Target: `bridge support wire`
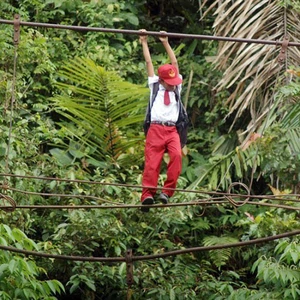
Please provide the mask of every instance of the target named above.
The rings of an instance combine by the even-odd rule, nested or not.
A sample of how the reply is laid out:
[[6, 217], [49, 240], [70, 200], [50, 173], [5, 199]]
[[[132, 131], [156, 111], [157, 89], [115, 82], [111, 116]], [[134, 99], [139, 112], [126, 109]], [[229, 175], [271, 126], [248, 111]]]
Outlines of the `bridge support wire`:
[[[286, 43], [285, 39], [284, 41], [279, 41], [255, 39], [237, 38], [233, 37], [215, 36], [206, 35], [190, 34], [177, 33], [165, 32], [164, 33], [152, 31], [147, 31], [147, 35], [152, 36], [167, 36], [173, 38], [183, 38], [205, 40], [223, 41], [232, 42], [247, 43], [266, 44], [278, 46]], [[31, 22], [21, 21], [18, 23], [22, 26], [35, 27], [52, 28], [68, 30], [79, 31], [91, 31], [95, 32], [118, 33], [132, 35], [142, 35], [143, 33], [138, 30], [119, 29], [109, 28], [82, 26], [65, 25], [48, 23]], [[14, 21], [5, 19], [0, 19], [0, 24], [5, 24], [14, 25]], [[300, 42], [289, 42], [287, 46], [295, 46], [300, 47]]]
[[167, 257], [193, 253], [206, 251], [217, 250], [228, 248], [241, 247], [257, 244], [265, 243], [279, 239], [294, 236], [300, 234], [300, 230], [294, 230], [296, 231], [287, 232], [280, 234], [252, 240], [228, 244], [198, 247], [189, 248], [178, 250], [171, 251], [163, 253], [153, 255], [135, 256], [132, 255], [132, 250], [128, 249], [126, 252], [125, 257], [88, 257], [76, 256], [58, 255], [26, 250], [20, 249], [15, 247], [0, 245], [0, 249], [3, 250], [26, 255], [31, 255], [46, 258], [60, 259], [74, 261], [102, 262], [104, 263], [107, 262], [111, 263], [114, 262], [126, 262], [126, 276], [128, 288], [127, 299], [130, 299], [131, 295], [131, 287], [134, 282], [133, 277], [133, 261], [144, 261]]

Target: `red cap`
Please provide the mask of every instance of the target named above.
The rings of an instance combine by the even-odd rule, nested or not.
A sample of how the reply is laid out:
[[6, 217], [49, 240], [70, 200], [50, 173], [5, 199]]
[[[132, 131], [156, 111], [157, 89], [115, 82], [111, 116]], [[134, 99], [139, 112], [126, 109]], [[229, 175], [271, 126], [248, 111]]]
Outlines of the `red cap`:
[[158, 68], [158, 74], [159, 78], [166, 82], [168, 84], [174, 86], [178, 85], [182, 83], [182, 79], [180, 78], [178, 73], [177, 68], [170, 64], [166, 64], [161, 66]]

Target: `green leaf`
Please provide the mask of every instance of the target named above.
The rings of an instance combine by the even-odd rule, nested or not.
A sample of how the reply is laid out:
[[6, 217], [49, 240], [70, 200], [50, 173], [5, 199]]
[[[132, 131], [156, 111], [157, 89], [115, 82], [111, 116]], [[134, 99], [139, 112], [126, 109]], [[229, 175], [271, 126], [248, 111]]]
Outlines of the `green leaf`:
[[13, 274], [15, 269], [16, 261], [15, 260], [11, 260], [9, 263], [8, 267], [11, 274]]
[[15, 240], [19, 242], [26, 238], [27, 239], [26, 235], [20, 230], [16, 228], [14, 228], [11, 232], [13, 237], [14, 237]]
[[299, 260], [299, 253], [295, 251], [292, 251], [291, 249], [290, 254], [292, 258], [294, 263], [296, 264]]
[[123, 262], [120, 264], [119, 271], [119, 275], [122, 276], [125, 274], [126, 270], [126, 264], [127, 263]]
[[52, 156], [56, 158], [59, 163], [63, 166], [66, 166], [71, 164], [73, 160], [66, 152], [60, 149], [56, 148], [52, 149], [51, 148], [49, 152], [53, 155]]
[[8, 244], [5, 238], [1, 236], [0, 237], [0, 244], [6, 246], [8, 246]]
[[133, 14], [127, 14], [127, 18], [128, 22], [132, 24], [133, 25], [137, 26], [139, 25], [139, 21], [138, 17]]
[[95, 159], [91, 158], [89, 158], [85, 161], [87, 161], [87, 163], [93, 166], [103, 168], [107, 168], [107, 163], [103, 161], [99, 161]]
[[70, 289], [70, 294], [71, 294], [78, 289], [79, 286], [79, 282], [77, 282], [73, 284]]
[[5, 224], [2, 225], [7, 233], [8, 237], [14, 241], [15, 240], [10, 227]]
[[52, 282], [54, 285], [57, 292], [61, 293], [61, 291], [65, 292], [65, 289], [62, 283], [57, 280], [53, 279], [55, 280], [52, 280]]
[[170, 289], [170, 295], [169, 293], [170, 299], [171, 300], [175, 300], [175, 291], [172, 289]]
[[95, 292], [96, 292], [96, 288], [94, 282], [90, 280], [86, 281], [85, 283], [89, 288]]
[[55, 285], [51, 280], [47, 280], [46, 282], [49, 287], [54, 294], [56, 293], [56, 290]]
[[1, 274], [7, 270], [9, 265], [6, 263], [2, 264], [0, 266], [0, 274]]
[[31, 290], [32, 289], [26, 288], [21, 291], [24, 293], [24, 294], [26, 298], [27, 299], [38, 300], [38, 295]]
[[66, 223], [62, 223], [58, 225], [57, 228], [57, 229], [64, 228], [68, 226], [70, 226], [70, 224]]

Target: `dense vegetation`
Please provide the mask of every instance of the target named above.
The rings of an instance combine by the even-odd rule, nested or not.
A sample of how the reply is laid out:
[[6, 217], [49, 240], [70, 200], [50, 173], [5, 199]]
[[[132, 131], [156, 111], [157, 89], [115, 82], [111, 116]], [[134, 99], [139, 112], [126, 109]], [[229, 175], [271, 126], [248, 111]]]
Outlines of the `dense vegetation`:
[[[175, 50], [184, 79], [183, 101], [187, 107], [191, 121], [188, 149], [184, 149], [183, 170], [177, 187], [190, 192], [176, 192], [171, 203], [201, 200], [213, 201], [214, 192], [224, 193], [231, 187], [230, 191], [247, 194], [242, 184], [231, 186], [234, 182], [244, 183], [253, 195], [266, 195], [261, 199], [251, 199], [249, 204], [237, 207], [228, 202], [206, 206], [180, 206], [152, 209], [149, 214], [143, 214], [136, 208], [105, 209], [105, 205], [139, 205], [144, 143], [142, 124], [148, 97], [145, 67], [137, 36], [103, 32], [64, 30], [52, 28], [21, 26], [20, 43], [15, 47], [13, 41], [13, 26], [0, 23], [0, 93], [2, 117], [0, 121], [0, 145], [2, 190], [0, 195], [4, 206], [9, 196], [19, 205], [102, 205], [102, 209], [70, 209], [18, 208], [12, 212], [1, 210], [0, 244], [18, 249], [58, 255], [90, 257], [123, 257], [129, 248], [135, 256], [157, 254], [194, 247], [220, 245], [270, 236], [298, 228], [300, 153], [299, 99], [300, 95], [299, 70], [296, 53], [279, 71], [280, 80], [269, 77], [262, 89], [243, 109], [232, 109], [233, 93], [240, 97], [249, 83], [253, 84], [256, 72], [231, 75], [229, 85], [226, 71], [242, 49], [224, 50], [217, 42], [187, 38], [169, 40]], [[133, 284], [128, 286], [126, 280], [126, 263], [95, 262], [45, 258], [0, 250], [0, 299], [158, 299], [298, 299], [300, 295], [300, 237], [294, 236], [254, 246], [229, 248], [215, 251], [206, 251], [134, 262]], [[1, 0], [0, 5], [0, 18], [12, 20], [16, 13], [25, 21], [108, 28], [160, 31], [210, 35], [224, 22], [236, 17], [223, 1], [199, 1], [188, 1], [34, 0], [11, 1]], [[271, 3], [291, 17], [288, 29], [299, 38], [299, 31], [292, 19], [299, 16], [299, 4], [292, 0], [285, 7], [282, 2], [250, 0], [250, 12], [242, 17], [246, 20], [262, 17], [255, 8], [258, 2], [262, 11]], [[157, 38], [148, 37], [155, 67], [168, 61]], [[254, 63], [239, 56], [240, 65], [263, 65], [266, 60], [252, 52]], [[227, 14], [218, 11], [217, 3], [223, 2]], [[278, 200], [268, 200], [267, 195], [280, 194]], [[283, 204], [297, 209], [277, 208], [276, 204]], [[270, 205], [252, 205], [251, 201]], [[253, 122], [255, 130], [247, 130]], [[221, 65], [222, 54], [227, 61]], [[160, 185], [165, 177], [162, 171]]]

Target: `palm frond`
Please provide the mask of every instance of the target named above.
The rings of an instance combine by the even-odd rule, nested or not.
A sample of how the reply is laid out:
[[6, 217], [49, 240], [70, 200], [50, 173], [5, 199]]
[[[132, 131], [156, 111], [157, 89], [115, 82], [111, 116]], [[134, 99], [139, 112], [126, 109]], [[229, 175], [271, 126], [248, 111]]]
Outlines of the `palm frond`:
[[106, 71], [89, 59], [76, 58], [75, 60], [67, 64], [59, 73], [61, 81], [57, 83], [57, 87], [64, 93], [52, 99], [56, 111], [77, 126], [85, 131], [85, 136], [79, 136], [77, 131], [72, 130], [73, 136], [82, 141], [82, 143], [93, 148], [97, 146], [96, 154], [102, 158], [106, 159], [108, 157], [115, 159], [127, 149], [132, 146], [132, 140], [126, 138], [126, 130], [130, 125], [140, 124], [142, 129], [142, 122], [144, 118], [144, 109], [147, 104], [147, 99], [148, 89], [125, 81], [119, 77], [116, 73]]
[[286, 138], [288, 142], [287, 145], [289, 148], [291, 153], [296, 156], [296, 160], [297, 159], [300, 152], [300, 117], [299, 119], [300, 111], [300, 105], [299, 103], [295, 105], [294, 105], [290, 110], [283, 118], [280, 123], [282, 127], [283, 128], [287, 130], [286, 134]]
[[[214, 63], [217, 69], [224, 70], [224, 76], [217, 86], [217, 90], [230, 89], [231, 93], [226, 102], [230, 109], [229, 114], [236, 113], [232, 126], [242, 114], [244, 110], [248, 109], [252, 115], [252, 120], [244, 134], [256, 131], [263, 121], [262, 114], [266, 115], [265, 111], [273, 94], [270, 90], [277, 82], [285, 84], [285, 72], [287, 67], [291, 65], [299, 65], [300, 59], [300, 49], [293, 47], [288, 47], [287, 59], [284, 65], [280, 65], [277, 60], [281, 48], [268, 45], [225, 42], [220, 42], [217, 56]], [[213, 2], [206, 12], [203, 17], [210, 11], [214, 9], [216, 17], [214, 25], [215, 35], [249, 39], [272, 40], [282, 40], [287, 34], [290, 41], [299, 41], [300, 37], [300, 25], [299, 21], [300, 13], [289, 6], [285, 7], [276, 0], [257, 0], [241, 1], [219, 0]], [[204, 1], [202, 7], [208, 3], [208, 1]]]

